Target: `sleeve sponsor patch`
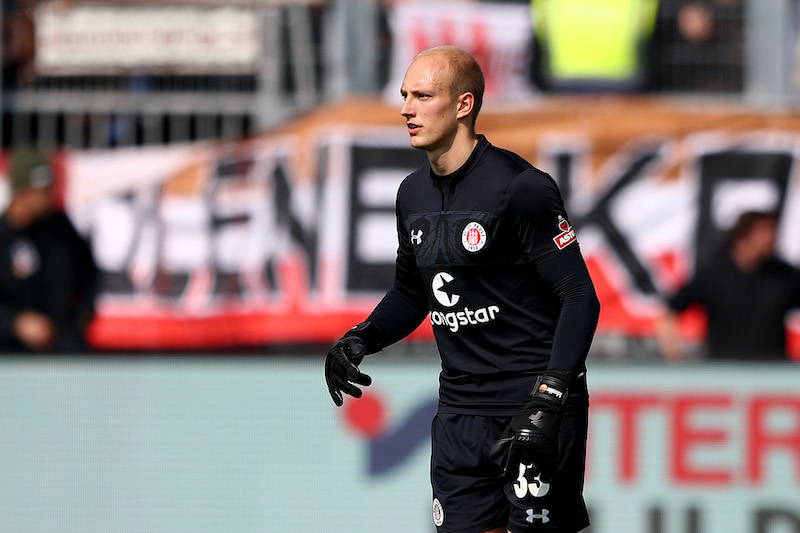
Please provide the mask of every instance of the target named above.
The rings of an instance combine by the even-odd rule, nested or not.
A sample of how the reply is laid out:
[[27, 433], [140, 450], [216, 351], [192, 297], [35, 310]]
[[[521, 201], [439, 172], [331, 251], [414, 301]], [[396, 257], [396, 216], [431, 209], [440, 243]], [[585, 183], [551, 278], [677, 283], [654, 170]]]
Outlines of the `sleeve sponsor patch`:
[[558, 220], [558, 228], [562, 231], [552, 239], [559, 250], [563, 249], [567, 246], [576, 241], [576, 235], [574, 229], [562, 215], [559, 215]]

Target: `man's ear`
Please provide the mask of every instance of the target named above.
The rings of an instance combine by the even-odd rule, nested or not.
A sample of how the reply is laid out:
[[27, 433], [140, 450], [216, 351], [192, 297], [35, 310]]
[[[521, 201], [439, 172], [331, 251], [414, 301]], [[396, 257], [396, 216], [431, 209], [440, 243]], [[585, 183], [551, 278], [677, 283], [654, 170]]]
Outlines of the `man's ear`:
[[473, 109], [475, 104], [475, 98], [472, 92], [467, 92], [460, 95], [457, 100], [457, 118], [461, 119], [469, 116]]

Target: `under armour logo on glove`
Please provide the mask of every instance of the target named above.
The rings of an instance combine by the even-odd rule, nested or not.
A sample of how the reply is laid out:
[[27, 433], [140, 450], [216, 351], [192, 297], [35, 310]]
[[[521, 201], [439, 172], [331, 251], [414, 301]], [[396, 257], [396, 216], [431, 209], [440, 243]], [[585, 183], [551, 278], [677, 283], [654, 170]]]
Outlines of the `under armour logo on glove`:
[[527, 515], [526, 522], [532, 523], [536, 520], [540, 520], [544, 524], [548, 523], [551, 520], [548, 518], [549, 510], [543, 508], [540, 513], [535, 513], [533, 509], [529, 509], [526, 511]]

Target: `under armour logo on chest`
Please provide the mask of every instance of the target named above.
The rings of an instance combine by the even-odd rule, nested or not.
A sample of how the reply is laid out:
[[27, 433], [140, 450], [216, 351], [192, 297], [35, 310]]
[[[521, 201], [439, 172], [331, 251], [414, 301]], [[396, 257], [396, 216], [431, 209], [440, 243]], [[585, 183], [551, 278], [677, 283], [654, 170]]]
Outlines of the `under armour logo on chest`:
[[414, 244], [419, 245], [423, 242], [422, 241], [423, 230], [411, 230], [411, 242]]

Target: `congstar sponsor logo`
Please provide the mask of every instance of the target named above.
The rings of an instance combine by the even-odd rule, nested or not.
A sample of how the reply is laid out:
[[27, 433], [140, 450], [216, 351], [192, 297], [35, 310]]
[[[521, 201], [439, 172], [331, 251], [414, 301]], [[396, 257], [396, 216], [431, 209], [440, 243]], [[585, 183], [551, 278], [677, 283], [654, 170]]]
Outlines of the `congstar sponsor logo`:
[[[501, 310], [496, 304], [474, 309], [466, 306], [462, 310], [445, 311], [431, 310], [430, 315], [431, 323], [435, 326], [447, 326], [452, 333], [457, 333], [462, 326], [479, 325], [493, 321]], [[454, 277], [446, 272], [439, 272], [433, 278], [431, 285], [432, 293], [437, 302], [446, 307], [453, 307], [461, 300], [461, 296], [452, 289]]]

